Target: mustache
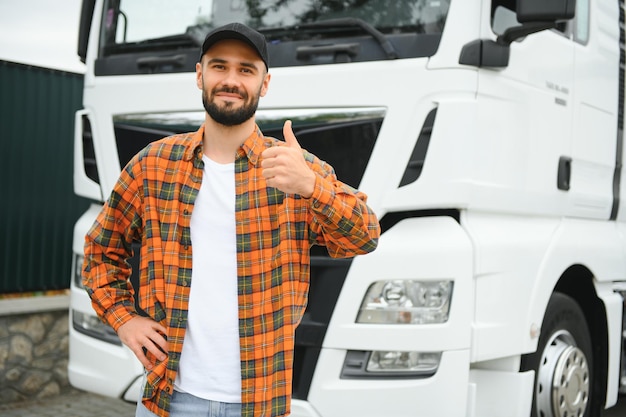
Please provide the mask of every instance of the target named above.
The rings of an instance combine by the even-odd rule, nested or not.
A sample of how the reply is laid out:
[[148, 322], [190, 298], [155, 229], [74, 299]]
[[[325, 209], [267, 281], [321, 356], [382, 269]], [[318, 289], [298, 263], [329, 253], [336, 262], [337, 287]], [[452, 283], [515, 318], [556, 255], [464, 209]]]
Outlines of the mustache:
[[212, 90], [212, 96], [215, 96], [216, 94], [224, 92], [224, 93], [235, 94], [240, 95], [243, 99], [247, 99], [248, 98], [248, 94], [244, 91], [237, 89], [239, 88], [233, 87], [223, 87], [219, 88], [216, 88]]

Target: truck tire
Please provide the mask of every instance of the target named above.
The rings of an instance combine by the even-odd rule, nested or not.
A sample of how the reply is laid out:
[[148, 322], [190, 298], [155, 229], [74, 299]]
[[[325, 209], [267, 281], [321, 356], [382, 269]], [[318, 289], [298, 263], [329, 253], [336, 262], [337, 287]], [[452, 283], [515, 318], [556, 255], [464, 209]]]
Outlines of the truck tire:
[[584, 315], [580, 307], [574, 299], [562, 293], [554, 293], [550, 298], [543, 321], [537, 351], [522, 357], [521, 371], [535, 370], [535, 383], [531, 413], [531, 417], [592, 417], [591, 400], [593, 381], [593, 362], [592, 347], [589, 329]]

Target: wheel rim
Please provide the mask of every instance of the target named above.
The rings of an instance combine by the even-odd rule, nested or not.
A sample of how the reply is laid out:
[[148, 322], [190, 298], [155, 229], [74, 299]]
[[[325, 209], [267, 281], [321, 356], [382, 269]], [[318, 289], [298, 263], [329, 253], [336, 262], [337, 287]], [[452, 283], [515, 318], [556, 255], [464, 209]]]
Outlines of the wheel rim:
[[554, 334], [546, 345], [538, 371], [538, 379], [536, 396], [537, 400], [537, 416], [542, 417], [583, 417], [589, 398], [590, 384], [588, 362], [584, 353], [576, 345], [575, 340], [569, 332], [563, 330]]

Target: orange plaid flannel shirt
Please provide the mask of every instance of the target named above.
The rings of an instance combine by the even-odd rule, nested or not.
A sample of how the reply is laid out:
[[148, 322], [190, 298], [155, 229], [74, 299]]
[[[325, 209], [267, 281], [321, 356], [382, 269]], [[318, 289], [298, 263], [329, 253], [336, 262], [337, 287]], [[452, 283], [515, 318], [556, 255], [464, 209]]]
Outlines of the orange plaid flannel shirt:
[[[317, 175], [314, 194], [309, 199], [287, 194], [267, 186], [261, 174], [260, 155], [266, 147], [282, 145], [281, 141], [263, 136], [258, 126], [239, 149], [235, 163], [238, 290], [242, 388], [242, 416], [285, 416], [290, 412], [294, 332], [306, 308], [309, 284], [310, 246], [314, 244], [325, 245], [331, 257], [349, 257], [375, 250], [380, 232], [377, 218], [365, 203], [367, 197], [337, 180], [331, 167], [305, 151], [305, 159]], [[198, 132], [173, 136], [152, 143], [132, 159], [124, 169], [109, 199], [86, 237], [83, 281], [97, 314], [115, 330], [136, 315], [133, 296], [138, 296], [139, 306], [151, 317], [166, 327], [169, 350], [167, 359], [161, 362], [151, 357], [155, 365], [148, 373], [143, 398], [145, 406], [159, 416], [167, 416], [185, 333], [192, 264], [190, 232], [190, 217], [203, 175], [202, 146], [204, 126]], [[141, 240], [140, 286], [133, 289], [128, 278], [131, 272], [127, 260], [132, 254], [132, 240]]]

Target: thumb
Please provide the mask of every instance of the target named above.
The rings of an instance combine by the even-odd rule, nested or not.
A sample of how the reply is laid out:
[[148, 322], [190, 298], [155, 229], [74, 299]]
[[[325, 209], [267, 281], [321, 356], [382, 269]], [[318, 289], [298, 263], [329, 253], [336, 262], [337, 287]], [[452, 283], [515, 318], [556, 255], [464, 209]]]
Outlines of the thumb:
[[292, 124], [291, 120], [286, 120], [283, 129], [283, 133], [285, 140], [286, 144], [290, 147], [294, 148], [301, 149], [301, 148], [293, 132], [292, 128]]

